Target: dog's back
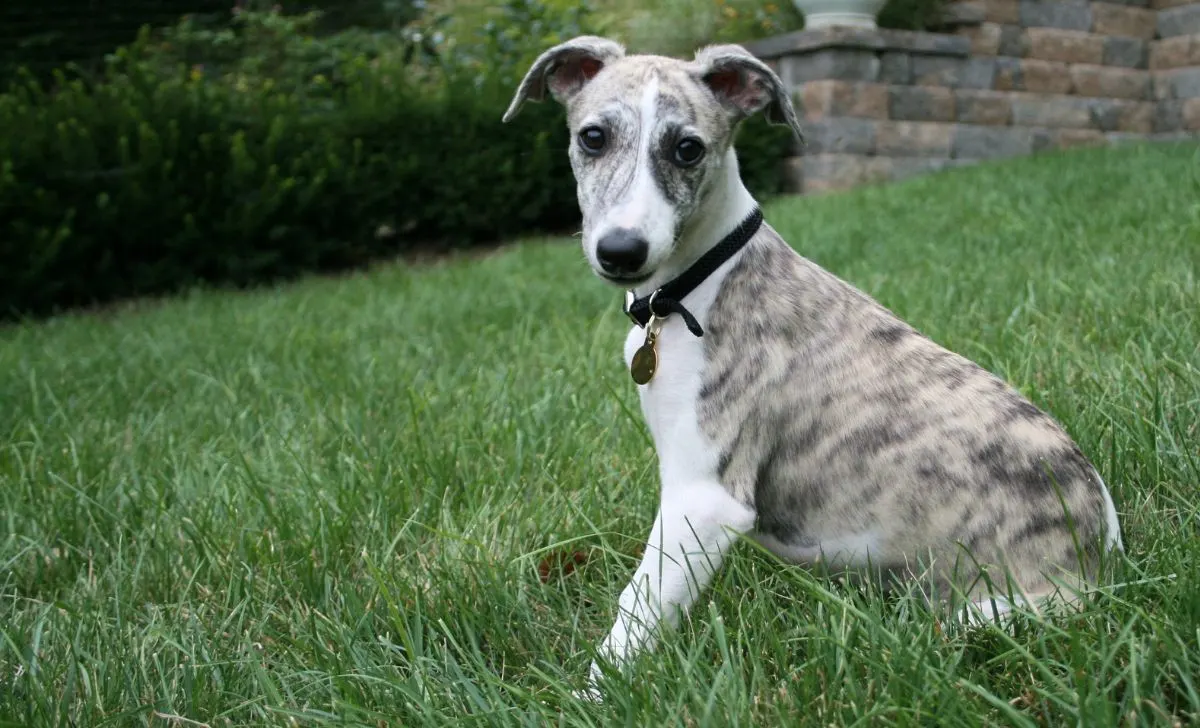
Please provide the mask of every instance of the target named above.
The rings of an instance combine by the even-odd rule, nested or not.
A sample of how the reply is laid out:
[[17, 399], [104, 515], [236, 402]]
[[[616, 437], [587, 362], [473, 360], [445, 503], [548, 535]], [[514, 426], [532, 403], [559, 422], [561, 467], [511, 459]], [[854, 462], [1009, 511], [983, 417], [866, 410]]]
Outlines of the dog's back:
[[[864, 294], [796, 253], [765, 224], [725, 280], [709, 315], [705, 344], [706, 365], [699, 406], [703, 430], [721, 450], [720, 480], [758, 513], [758, 536], [764, 544], [791, 558], [855, 566], [864, 564], [918, 574], [930, 569], [939, 582], [978, 592], [976, 563], [1007, 566], [1023, 591], [1032, 596], [1052, 590], [1044, 574], [1070, 575], [1092, 565], [1102, 541], [1120, 546], [1113, 505], [1095, 469], [1059, 425], [998, 377], [925, 337]], [[992, 573], [1002, 590], [1005, 575]]]

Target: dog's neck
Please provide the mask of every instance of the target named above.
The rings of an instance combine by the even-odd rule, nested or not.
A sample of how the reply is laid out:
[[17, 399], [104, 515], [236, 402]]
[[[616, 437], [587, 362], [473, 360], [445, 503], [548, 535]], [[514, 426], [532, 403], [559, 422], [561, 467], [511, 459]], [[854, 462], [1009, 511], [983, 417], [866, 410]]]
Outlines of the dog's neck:
[[[726, 154], [723, 166], [723, 177], [717, 181], [701, 206], [687, 222], [682, 230], [674, 253], [668, 261], [656, 271], [652, 277], [633, 290], [638, 297], [645, 297], [685, 271], [738, 226], [758, 204], [746, 188], [741, 179], [735, 151], [731, 145]], [[733, 258], [740, 256], [740, 251]]]

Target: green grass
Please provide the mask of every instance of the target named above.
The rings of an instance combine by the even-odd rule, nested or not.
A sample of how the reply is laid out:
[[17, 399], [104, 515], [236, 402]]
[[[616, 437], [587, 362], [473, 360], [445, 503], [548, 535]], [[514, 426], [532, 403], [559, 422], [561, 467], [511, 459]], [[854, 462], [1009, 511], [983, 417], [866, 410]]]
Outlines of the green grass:
[[[1200, 149], [1162, 146], [1076, 152], [962, 170], [838, 196], [772, 202], [766, 216], [804, 254], [863, 288], [937, 340], [1006, 377], [1062, 421], [1110, 482], [1129, 552], [1082, 614], [1006, 632], [950, 630], [907, 603], [854, 591], [740, 545], [691, 617], [598, 706], [575, 703], [595, 643], [606, 632], [656, 505], [655, 459], [619, 349], [626, 328], [617, 293], [592, 278], [574, 241], [528, 241], [494, 256], [414, 268], [387, 266], [366, 274], [245, 293], [210, 292], [0, 329], [0, 720], [2, 725], [538, 725], [1182, 725], [1200, 716]], [[590, 557], [574, 573], [538, 573], [547, 556], [578, 551]]]

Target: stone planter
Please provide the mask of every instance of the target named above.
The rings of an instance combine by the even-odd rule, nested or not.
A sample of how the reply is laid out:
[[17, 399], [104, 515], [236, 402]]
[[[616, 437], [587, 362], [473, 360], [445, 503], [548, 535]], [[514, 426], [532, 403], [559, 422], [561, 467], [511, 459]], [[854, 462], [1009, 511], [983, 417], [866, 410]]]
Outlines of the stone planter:
[[838, 26], [869, 28], [877, 28], [875, 19], [887, 0], [793, 0], [794, 5], [805, 16], [805, 29], [817, 29]]

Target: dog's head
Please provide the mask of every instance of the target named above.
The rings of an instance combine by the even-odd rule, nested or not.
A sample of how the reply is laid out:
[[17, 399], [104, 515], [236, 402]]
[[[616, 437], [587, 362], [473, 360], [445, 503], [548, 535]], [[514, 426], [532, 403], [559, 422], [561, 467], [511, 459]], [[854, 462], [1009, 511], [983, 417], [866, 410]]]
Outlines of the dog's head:
[[729, 166], [736, 163], [731, 144], [738, 123], [764, 109], [770, 122], [790, 125], [799, 138], [799, 125], [787, 91], [775, 72], [738, 45], [704, 47], [689, 61], [650, 55], [626, 55], [622, 46], [602, 37], [580, 36], [547, 50], [533, 63], [504, 116], [506, 122], [513, 118], [526, 100], [543, 101], [547, 92], [566, 107], [572, 139], [569, 151], [583, 220], [583, 249], [595, 272], [610, 281], [627, 287], [646, 280], [670, 257], [690, 220], [713, 190], [725, 182]]

